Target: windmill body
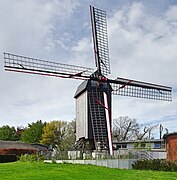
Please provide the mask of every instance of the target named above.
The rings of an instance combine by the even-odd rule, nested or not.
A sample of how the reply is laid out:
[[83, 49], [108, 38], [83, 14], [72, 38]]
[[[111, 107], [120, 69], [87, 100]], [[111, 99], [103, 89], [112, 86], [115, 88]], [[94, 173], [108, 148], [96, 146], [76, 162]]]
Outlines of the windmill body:
[[94, 47], [95, 63], [97, 68], [95, 73], [92, 68], [78, 66], [59, 63], [33, 58], [8, 53], [4, 53], [5, 70], [9, 71], [41, 75], [72, 79], [84, 80], [82, 84], [78, 88], [75, 94], [76, 104], [76, 136], [77, 142], [75, 147], [79, 149], [87, 146], [90, 149], [95, 150], [107, 150], [111, 156], [113, 152], [111, 126], [111, 102], [112, 94], [117, 95], [133, 97], [150, 99], [167, 101], [171, 101], [172, 99], [171, 95], [172, 89], [171, 87], [128, 79], [118, 77], [115, 79], [110, 79], [106, 77], [110, 72], [110, 68], [108, 42], [106, 16], [106, 12], [90, 6], [91, 21]]
[[[111, 150], [112, 148], [111, 125], [111, 86], [107, 83], [103, 83], [98, 85], [98, 82], [93, 80], [86, 80], [79, 86], [77, 90], [75, 95], [76, 101], [76, 141], [82, 146], [77, 148], [80, 148], [87, 143], [87, 145], [86, 149], [93, 149], [91, 150], [97, 149], [106, 150], [110, 149], [109, 144], [110, 141], [111, 143]], [[83, 145], [78, 142], [83, 141]]]

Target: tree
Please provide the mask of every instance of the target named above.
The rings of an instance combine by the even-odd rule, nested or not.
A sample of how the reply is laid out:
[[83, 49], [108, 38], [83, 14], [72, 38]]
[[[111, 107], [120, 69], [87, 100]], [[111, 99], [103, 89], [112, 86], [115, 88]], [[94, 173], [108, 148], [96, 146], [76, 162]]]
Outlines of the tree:
[[131, 140], [135, 138], [137, 132], [139, 132], [140, 128], [138, 123], [137, 123], [136, 119], [131, 119], [128, 117], [127, 116], [123, 117], [122, 116], [118, 118], [113, 120], [113, 135], [114, 139], [118, 141]]
[[131, 119], [127, 116], [124, 117], [122, 116], [118, 118], [113, 120], [113, 136], [114, 140], [118, 141], [133, 140], [137, 140], [148, 139], [152, 138], [151, 135], [152, 135], [152, 131], [157, 127], [157, 125], [149, 126], [142, 127], [140, 124], [139, 125], [136, 119]]
[[22, 138], [21, 137], [22, 133], [27, 129], [22, 126], [18, 126], [16, 130], [16, 134], [18, 138], [18, 140]]
[[66, 150], [75, 143], [74, 126], [74, 122], [68, 123], [64, 121], [52, 121], [48, 123], [44, 126], [42, 137], [40, 143], [47, 145], [52, 145], [52, 147], [56, 148], [60, 151], [62, 151]]
[[[156, 128], [157, 128], [158, 125], [154, 125], [150, 126], [145, 126], [143, 130], [143, 133], [139, 132], [141, 131], [137, 132], [136, 131], [136, 135], [138, 140], [142, 140], [143, 138], [146, 139], [152, 139], [153, 138], [152, 135], [152, 131]], [[144, 136], [147, 135], [149, 136]]]
[[76, 141], [75, 131], [76, 123], [75, 121], [70, 121], [72, 122], [68, 122], [66, 132], [65, 145], [65, 149], [72, 149]]
[[41, 137], [43, 130], [43, 126], [44, 128], [45, 123], [44, 123], [40, 120], [38, 120], [38, 121], [34, 123], [28, 124], [28, 128], [23, 131], [25, 132], [22, 132], [21, 139], [23, 141], [27, 143], [36, 143], [40, 142]]
[[1, 127], [0, 128], [0, 140], [12, 141], [17, 140], [18, 140], [18, 137], [16, 133], [15, 127], [11, 126], [13, 127], [7, 126], [9, 125], [5, 125]]

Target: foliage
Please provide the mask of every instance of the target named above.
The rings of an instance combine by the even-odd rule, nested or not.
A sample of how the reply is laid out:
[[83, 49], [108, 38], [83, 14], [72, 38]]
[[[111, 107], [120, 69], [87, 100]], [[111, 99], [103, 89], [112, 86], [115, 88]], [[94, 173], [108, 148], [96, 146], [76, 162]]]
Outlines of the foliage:
[[9, 125], [5, 125], [1, 127], [0, 128], [0, 140], [9, 141], [13, 141], [18, 140], [18, 137], [16, 133], [15, 127], [11, 126], [13, 127], [7, 126]]
[[44, 123], [40, 120], [38, 120], [38, 121], [34, 123], [34, 122], [30, 124], [28, 124], [28, 128], [24, 130], [24, 131], [21, 136], [21, 140], [24, 142], [29, 143], [38, 143], [40, 141], [43, 130], [43, 128], [45, 124], [46, 123]]
[[156, 159], [152, 160], [140, 160], [136, 161], [133, 165], [133, 169], [145, 170], [149, 170], [164, 171], [177, 171], [177, 164], [174, 162], [173, 162], [159, 159]]
[[19, 149], [15, 148], [10, 148], [12, 149], [6, 148], [8, 149], [0, 149], [0, 154], [3, 155], [12, 154], [16, 155], [27, 154], [33, 154], [37, 152], [33, 149], [21, 149], [17, 148]]
[[12, 154], [8, 155], [10, 154], [6, 155], [0, 155], [0, 163], [13, 162], [17, 161], [17, 159], [16, 155]]
[[22, 126], [18, 126], [16, 132], [16, 134], [19, 141], [21, 138], [22, 133], [27, 129]]
[[57, 148], [59, 151], [63, 151], [67, 149], [75, 143], [74, 126], [74, 122], [68, 123], [64, 121], [52, 121], [48, 123], [46, 123], [46, 125], [44, 127], [42, 136], [40, 142], [41, 143], [49, 146], [50, 144], [53, 148]]
[[138, 150], [145, 149], [149, 151], [151, 150], [151, 143], [147, 142], [143, 141], [145, 142], [135, 142], [134, 145], [134, 149], [140, 149]]
[[66, 125], [67, 123], [63, 121], [52, 121], [48, 123], [44, 126], [42, 137], [40, 143], [47, 145], [52, 145], [52, 147], [57, 147], [55, 146], [60, 145], [61, 147], [62, 140], [65, 134], [66, 129]]
[[36, 162], [43, 161], [44, 160], [44, 156], [43, 155], [31, 154], [23, 154], [25, 155], [22, 155], [19, 157], [19, 161], [24, 162], [35, 162], [38, 161]]
[[134, 179], [138, 180], [157, 179], [163, 180], [172, 179], [177, 179], [177, 173], [169, 172], [152, 171], [134, 170], [128, 170], [109, 168], [90, 165], [70, 164], [50, 164], [39, 162], [40, 163], [32, 162], [22, 162], [16, 161], [18, 162], [0, 164], [0, 175], [1, 179], [26, 180], [26, 179], [31, 180], [38, 179], [47, 180], [51, 179], [70, 180], [70, 179], [87, 180], [93, 179], [94, 180], [111, 180], [118, 179], [122, 180], [127, 179], [125, 180]]

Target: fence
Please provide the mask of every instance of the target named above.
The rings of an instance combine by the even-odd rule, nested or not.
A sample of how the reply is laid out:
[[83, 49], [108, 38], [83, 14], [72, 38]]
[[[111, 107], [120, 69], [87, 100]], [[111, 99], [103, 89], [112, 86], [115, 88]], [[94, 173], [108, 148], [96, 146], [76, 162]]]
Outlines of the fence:
[[141, 149], [143, 150], [131, 149], [122, 149], [120, 150], [114, 151], [114, 157], [120, 159], [166, 159], [166, 151], [160, 150], [162, 151], [156, 150], [145, 150]]
[[90, 164], [99, 166], [103, 166], [112, 168], [127, 169], [132, 169], [132, 164], [138, 160], [139, 159], [166, 159], [166, 152], [164, 151], [149, 151], [145, 150], [125, 149], [120, 149], [122, 150], [118, 150], [114, 151], [114, 155], [110, 156], [107, 151], [100, 151], [102, 152], [94, 151], [71, 151], [59, 152], [55, 151], [45, 156], [45, 161], [43, 162], [51, 163], [54, 161], [57, 163], [64, 163], [83, 164]]
[[57, 152], [59, 151], [54, 151], [50, 153], [48, 153], [45, 157], [46, 160], [53, 160], [51, 159], [58, 160], [86, 160], [105, 159], [166, 159], [166, 152], [164, 151], [150, 151], [146, 150], [128, 149], [122, 149], [114, 151], [114, 155], [112, 156], [111, 157], [107, 151], [63, 151]]
[[[116, 159], [106, 159], [104, 160], [98, 159], [94, 160], [57, 160], [54, 162], [59, 163], [64, 163], [81, 164], [90, 164], [94, 165], [107, 167], [111, 168], [128, 169], [132, 169], [132, 164], [137, 160], [130, 159], [132, 160], [128, 159], [124, 159], [120, 160]], [[48, 163], [52, 163], [52, 160], [45, 160], [44, 162]]]

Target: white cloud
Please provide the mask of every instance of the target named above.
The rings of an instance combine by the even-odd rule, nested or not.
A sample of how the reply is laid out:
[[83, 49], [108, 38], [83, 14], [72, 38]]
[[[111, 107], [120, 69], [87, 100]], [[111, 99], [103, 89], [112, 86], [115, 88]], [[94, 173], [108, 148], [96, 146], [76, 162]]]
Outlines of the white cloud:
[[169, 20], [176, 21], [177, 19], [177, 15], [176, 17], [177, 13], [177, 5], [172, 5], [174, 6], [169, 6], [169, 7], [165, 14], [167, 20]]
[[127, 15], [128, 20], [127, 18], [128, 23], [131, 28], [135, 26], [136, 28], [136, 25], [140, 25], [138, 24], [143, 21], [144, 7], [142, 3], [133, 3], [131, 7], [130, 5], [129, 11]]
[[73, 62], [77, 65], [81, 65], [85, 67], [93, 67], [94, 62], [93, 58], [94, 59], [93, 55], [92, 46], [91, 38], [84, 37], [78, 41], [76, 45], [71, 48], [72, 51], [70, 52], [74, 55], [73, 56], [70, 62], [72, 65], [73, 63]]
[[84, 54], [90, 50], [91, 46], [91, 44], [88, 38], [85, 37], [83, 38], [78, 42], [76, 46], [72, 47], [72, 50], [76, 52], [80, 52]]
[[23, 53], [27, 55], [33, 54], [34, 55], [43, 55], [45, 51], [49, 51], [50, 49], [55, 47], [55, 40], [53, 39], [54, 33], [56, 27], [56, 23], [60, 23], [62, 25], [66, 20], [70, 18], [74, 10], [78, 6], [78, 2], [75, 0], [50, 0], [52, 1], [41, 0], [37, 1], [33, 0], [26, 0], [24, 1], [1, 1], [1, 12], [0, 21], [3, 25], [0, 30], [0, 39], [2, 43], [0, 49], [4, 49], [10, 51], [18, 53]]
[[[176, 6], [170, 7], [160, 15], [150, 14], [149, 13], [143, 3], [134, 3], [127, 7], [115, 12], [113, 16], [109, 18], [108, 23], [109, 36], [110, 54], [112, 65], [112, 77], [123, 77], [161, 84], [172, 86], [175, 90], [177, 87], [176, 81], [177, 73], [176, 69], [177, 65], [177, 60], [176, 62], [177, 53], [176, 49], [177, 45], [177, 26], [176, 19], [177, 15]], [[152, 120], [159, 120], [172, 115], [176, 115], [177, 99], [176, 92], [173, 92], [173, 102], [155, 102], [151, 100], [144, 100], [133, 98], [128, 98], [114, 97], [113, 117], [115, 118], [121, 115], [127, 115], [136, 118], [140, 121], [149, 122]]]
[[[177, 54], [175, 48], [177, 44], [177, 41], [175, 41], [177, 37], [176, 25], [175, 20], [169, 22], [166, 18], [166, 15], [162, 15], [161, 17], [149, 14], [146, 14], [145, 7], [141, 4], [135, 3], [128, 8], [129, 10], [128, 14], [126, 9], [124, 12], [123, 10], [116, 12], [114, 16], [108, 20], [109, 29], [110, 51], [111, 53], [112, 63], [116, 63], [119, 68], [119, 72], [121, 76], [125, 76], [129, 75], [131, 78], [135, 78], [142, 79], [142, 77], [147, 81], [148, 79], [155, 82], [160, 79], [160, 83], [165, 83], [167, 82], [172, 85], [174, 76], [176, 71], [174, 69], [176, 62], [176, 56]], [[173, 71], [168, 71], [170, 70], [165, 67], [169, 67]], [[153, 74], [156, 73], [156, 76]]]

